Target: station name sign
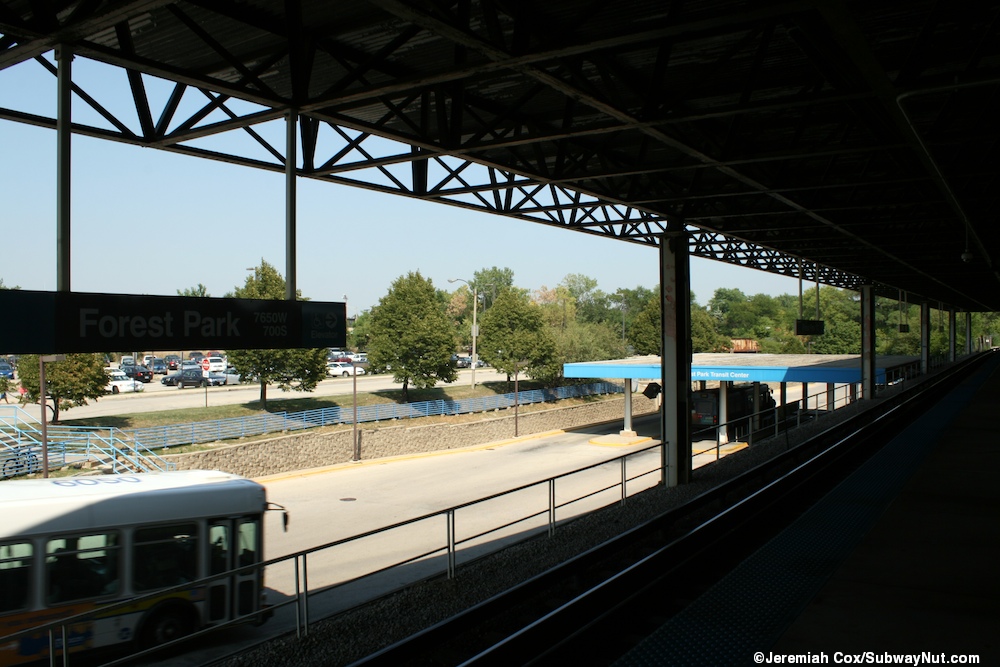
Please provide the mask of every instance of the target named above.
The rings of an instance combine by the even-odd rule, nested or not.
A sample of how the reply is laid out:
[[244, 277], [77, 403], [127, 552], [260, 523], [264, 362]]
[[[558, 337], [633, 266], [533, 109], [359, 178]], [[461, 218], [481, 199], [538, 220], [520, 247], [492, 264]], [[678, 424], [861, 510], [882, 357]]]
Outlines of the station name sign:
[[251, 349], [278, 349], [340, 347], [346, 346], [346, 305], [342, 302], [327, 302], [159, 296], [13, 290], [0, 290], [0, 312], [5, 313], [4, 326], [0, 327], [0, 353], [111, 352], [126, 350]]
[[748, 380], [750, 376], [749, 372], [724, 370], [707, 369], [707, 370], [692, 368], [691, 376], [693, 380], [723, 380], [727, 381], [742, 380]]

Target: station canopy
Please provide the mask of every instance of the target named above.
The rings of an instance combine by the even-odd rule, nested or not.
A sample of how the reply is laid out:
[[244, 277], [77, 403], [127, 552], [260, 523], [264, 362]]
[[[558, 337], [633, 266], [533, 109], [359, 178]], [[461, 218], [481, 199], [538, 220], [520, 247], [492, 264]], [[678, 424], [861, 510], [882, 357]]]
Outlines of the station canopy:
[[[1000, 0], [953, 2], [926, 0], [624, 0], [620, 2], [465, 0], [458, 2], [403, 0], [118, 0], [0, 0], [0, 76], [13, 67], [54, 88], [58, 51], [73, 58], [73, 133], [451, 205], [652, 247], [684, 231], [693, 255], [850, 289], [872, 285], [877, 294], [966, 311], [1000, 311], [1000, 211], [997, 119], [1000, 115]], [[56, 108], [19, 107], [17, 86], [6, 87], [0, 119], [56, 129]], [[296, 120], [297, 151], [286, 147], [285, 119]], [[89, 82], [85, 74], [97, 67], [114, 70]], [[234, 137], [243, 137], [250, 148], [237, 150]]]
[[[761, 382], [766, 383], [795, 382], [844, 384], [862, 382], [860, 355], [808, 355], [700, 353], [692, 356], [691, 381]], [[564, 364], [564, 376], [568, 378], [589, 378], [651, 380], [661, 381], [661, 360], [659, 356], [643, 356], [624, 359], [583, 362]], [[884, 383], [887, 377], [892, 377], [892, 371], [919, 362], [917, 357], [894, 355], [876, 357], [876, 383]]]

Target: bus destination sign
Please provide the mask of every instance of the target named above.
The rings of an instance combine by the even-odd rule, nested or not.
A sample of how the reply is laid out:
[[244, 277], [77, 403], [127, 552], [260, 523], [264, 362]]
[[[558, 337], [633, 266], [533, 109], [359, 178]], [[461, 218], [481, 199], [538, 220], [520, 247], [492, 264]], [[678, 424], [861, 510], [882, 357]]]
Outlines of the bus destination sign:
[[5, 312], [7, 325], [0, 328], [0, 353], [90, 352], [112, 352], [126, 350], [206, 349], [275, 349], [341, 347], [346, 345], [346, 305], [342, 302], [326, 302], [159, 296], [13, 290], [2, 290], [0, 294], [0, 312]]

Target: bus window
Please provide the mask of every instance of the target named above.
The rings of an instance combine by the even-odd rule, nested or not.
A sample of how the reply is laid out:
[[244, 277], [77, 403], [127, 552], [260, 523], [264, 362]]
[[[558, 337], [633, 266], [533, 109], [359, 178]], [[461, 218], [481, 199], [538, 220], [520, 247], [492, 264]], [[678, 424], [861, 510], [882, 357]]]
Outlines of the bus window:
[[166, 525], [137, 529], [134, 534], [133, 543], [133, 586], [136, 591], [145, 591], [177, 585], [197, 579], [198, 554], [197, 547], [197, 524], [192, 523]]
[[247, 521], [239, 524], [239, 547], [238, 566], [242, 567], [257, 562], [256, 554], [257, 550], [257, 531], [258, 525], [256, 521]]
[[227, 525], [216, 525], [210, 526], [209, 539], [211, 547], [210, 564], [209, 575], [219, 574], [229, 570], [229, 529]]
[[0, 544], [0, 594], [0, 612], [8, 612], [27, 608], [32, 576], [32, 556], [33, 550], [30, 542], [18, 543]]
[[[240, 521], [238, 527], [238, 568], [258, 562], [259, 544], [258, 546], [259, 519]], [[251, 614], [257, 603], [259, 580], [259, 571], [250, 570], [241, 572], [237, 577], [237, 613], [241, 615]]]
[[46, 549], [46, 598], [49, 604], [57, 604], [116, 593], [118, 589], [118, 568], [119, 544], [117, 532], [73, 537], [62, 537], [49, 540]]

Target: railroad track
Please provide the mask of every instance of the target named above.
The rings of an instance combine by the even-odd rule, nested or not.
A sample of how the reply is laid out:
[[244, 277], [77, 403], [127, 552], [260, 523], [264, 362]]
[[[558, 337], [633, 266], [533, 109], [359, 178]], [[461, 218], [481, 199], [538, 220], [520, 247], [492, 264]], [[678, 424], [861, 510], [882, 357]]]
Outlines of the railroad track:
[[474, 607], [352, 664], [357, 667], [455, 665], [609, 664], [665, 622], [813, 504], [896, 433], [945, 394], [945, 383], [969, 367], [961, 365], [889, 400], [877, 410], [868, 411], [823, 432], [808, 441], [666, 513]]

